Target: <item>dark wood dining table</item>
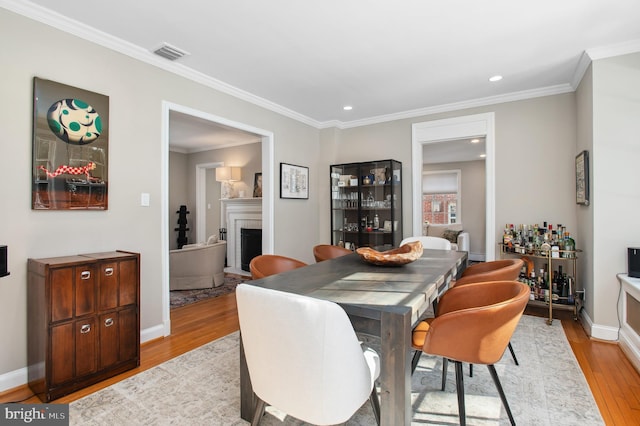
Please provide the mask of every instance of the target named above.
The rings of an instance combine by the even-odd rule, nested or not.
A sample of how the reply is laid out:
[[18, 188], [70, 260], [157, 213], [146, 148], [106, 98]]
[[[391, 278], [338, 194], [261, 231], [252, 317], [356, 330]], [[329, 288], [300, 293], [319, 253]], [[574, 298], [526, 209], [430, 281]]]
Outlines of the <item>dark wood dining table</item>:
[[[379, 378], [380, 394], [380, 424], [390, 426], [409, 425], [412, 417], [411, 400], [411, 331], [423, 313], [427, 311], [434, 300], [447, 289], [452, 279], [460, 275], [467, 265], [467, 252], [425, 249], [421, 258], [403, 266], [376, 266], [365, 263], [356, 253], [338, 258], [313, 264], [287, 272], [248, 282], [253, 285], [337, 302], [347, 313], [356, 331], [380, 338], [381, 373]], [[240, 353], [241, 418], [251, 421], [256, 400], [252, 389], [241, 342]]]

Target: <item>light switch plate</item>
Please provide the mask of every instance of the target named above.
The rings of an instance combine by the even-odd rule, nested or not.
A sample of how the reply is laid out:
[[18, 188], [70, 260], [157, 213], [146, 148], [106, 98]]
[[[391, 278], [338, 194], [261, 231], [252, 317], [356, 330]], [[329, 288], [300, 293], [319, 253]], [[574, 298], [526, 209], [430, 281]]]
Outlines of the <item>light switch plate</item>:
[[148, 193], [142, 193], [141, 196], [140, 202], [141, 206], [143, 206], [148, 207], [150, 204], [150, 194]]

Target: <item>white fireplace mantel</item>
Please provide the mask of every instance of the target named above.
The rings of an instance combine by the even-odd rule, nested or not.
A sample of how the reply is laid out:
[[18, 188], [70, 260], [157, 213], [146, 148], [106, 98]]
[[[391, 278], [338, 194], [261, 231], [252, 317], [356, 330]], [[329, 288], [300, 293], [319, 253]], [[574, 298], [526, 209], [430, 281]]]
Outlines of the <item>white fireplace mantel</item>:
[[241, 247], [240, 232], [241, 228], [249, 228], [262, 229], [262, 198], [231, 198], [227, 199], [221, 199], [221, 228], [227, 228], [227, 260], [228, 268], [237, 270], [241, 270]]

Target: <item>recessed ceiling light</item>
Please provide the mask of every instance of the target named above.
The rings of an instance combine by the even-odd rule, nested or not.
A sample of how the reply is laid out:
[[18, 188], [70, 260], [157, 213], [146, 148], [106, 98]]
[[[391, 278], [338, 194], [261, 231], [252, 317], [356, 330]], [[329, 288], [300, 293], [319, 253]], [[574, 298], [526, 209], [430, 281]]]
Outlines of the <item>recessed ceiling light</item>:
[[479, 143], [480, 141], [479, 139], [475, 138], [476, 139], [471, 139], [470, 142], [474, 144]]
[[353, 106], [347, 105], [343, 107], [343, 110], [348, 111], [352, 110], [354, 108], [352, 107]]
[[478, 157], [482, 158], [486, 158], [486, 154], [480, 154], [480, 156]]
[[502, 80], [503, 77], [500, 75], [495, 75], [489, 78], [490, 83], [491, 82], [496, 82]]

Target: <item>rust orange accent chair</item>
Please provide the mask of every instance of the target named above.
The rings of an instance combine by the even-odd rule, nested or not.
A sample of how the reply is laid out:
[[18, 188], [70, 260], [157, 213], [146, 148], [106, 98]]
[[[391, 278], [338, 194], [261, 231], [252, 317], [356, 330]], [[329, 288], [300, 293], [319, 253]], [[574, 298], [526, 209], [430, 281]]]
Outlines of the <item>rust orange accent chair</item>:
[[453, 286], [463, 285], [469, 283], [506, 280], [517, 280], [524, 263], [521, 259], [506, 259], [474, 264], [466, 268], [463, 272], [460, 278], [456, 280]]
[[333, 245], [321, 244], [317, 245], [313, 248], [313, 252], [316, 262], [320, 262], [354, 253], [352, 251], [343, 247]]
[[450, 289], [443, 295], [438, 306], [438, 315], [429, 323], [425, 321], [419, 323], [413, 332], [412, 341], [413, 348], [429, 354], [441, 356], [455, 363], [455, 371], [460, 425], [466, 424], [462, 362], [487, 365], [512, 425], [516, 425], [494, 366], [502, 357], [528, 302], [530, 289], [527, 285], [516, 281], [496, 281], [493, 282], [470, 284]]
[[258, 279], [290, 270], [306, 266], [308, 265], [301, 261], [291, 258], [283, 256], [266, 254], [254, 257], [251, 261], [249, 266], [252, 277], [253, 280]]
[[[469, 266], [463, 272], [460, 279], [456, 280], [453, 286], [460, 286], [471, 283], [506, 280], [509, 281], [516, 281], [524, 264], [523, 260], [514, 258], [480, 263]], [[508, 348], [516, 365], [519, 365], [516, 355], [510, 342], [509, 341]], [[470, 376], [473, 376], [473, 366], [470, 364]], [[442, 373], [446, 375], [446, 370]]]

